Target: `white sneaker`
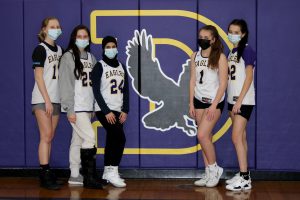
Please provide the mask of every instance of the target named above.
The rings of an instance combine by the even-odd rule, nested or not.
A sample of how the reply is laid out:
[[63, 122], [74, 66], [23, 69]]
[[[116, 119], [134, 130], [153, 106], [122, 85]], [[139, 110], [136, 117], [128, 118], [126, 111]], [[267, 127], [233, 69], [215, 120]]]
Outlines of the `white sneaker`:
[[251, 183], [251, 179], [249, 175], [249, 180], [245, 180], [241, 175], [234, 183], [227, 185], [226, 184], [226, 189], [228, 190], [235, 191], [248, 190], [252, 188]]
[[220, 177], [221, 177], [223, 172], [223, 168], [222, 168], [217, 165], [216, 165], [212, 167], [209, 167], [209, 179], [206, 184], [206, 187], [214, 187], [219, 183]]
[[209, 170], [207, 166], [205, 169], [205, 173], [202, 175], [202, 179], [201, 177], [200, 180], [195, 181], [194, 184], [194, 185], [202, 187], [207, 185], [206, 184], [209, 178]]
[[[107, 169], [112, 166], [104, 166], [104, 171], [103, 172], [102, 179], [105, 179], [106, 181], [107, 172], [108, 170]], [[124, 179], [120, 177], [120, 178], [124, 183], [125, 180]], [[118, 171], [118, 166], [116, 166], [116, 167]], [[119, 172], [119, 177], [121, 175]]]
[[68, 181], [69, 184], [72, 185], [83, 185], [83, 176], [79, 174], [78, 177], [72, 177], [71, 175]]
[[114, 186], [117, 187], [126, 187], [126, 183], [120, 178], [118, 171], [118, 167], [116, 166], [108, 166], [106, 170], [105, 176], [104, 174], [102, 178], [106, 180]]
[[104, 169], [102, 177], [103, 180], [106, 180], [107, 175], [108, 171], [108, 168], [111, 166], [104, 166]]
[[240, 173], [239, 172], [235, 174], [232, 178], [225, 181], [227, 185], [228, 184], [231, 184], [235, 182], [240, 176]]

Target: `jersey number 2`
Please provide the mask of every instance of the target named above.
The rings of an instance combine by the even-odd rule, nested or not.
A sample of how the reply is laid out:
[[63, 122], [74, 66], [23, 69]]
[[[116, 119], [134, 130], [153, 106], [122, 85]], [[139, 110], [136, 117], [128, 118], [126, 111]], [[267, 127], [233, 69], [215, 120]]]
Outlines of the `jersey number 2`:
[[236, 78], [235, 74], [236, 72], [236, 66], [234, 65], [233, 64], [230, 68], [230, 76], [231, 80], [235, 80]]
[[112, 84], [111, 87], [111, 94], [117, 94], [119, 89], [120, 93], [123, 93], [123, 85], [124, 81], [122, 80], [120, 84], [118, 85], [117, 81], [114, 79], [113, 79], [109, 82]]

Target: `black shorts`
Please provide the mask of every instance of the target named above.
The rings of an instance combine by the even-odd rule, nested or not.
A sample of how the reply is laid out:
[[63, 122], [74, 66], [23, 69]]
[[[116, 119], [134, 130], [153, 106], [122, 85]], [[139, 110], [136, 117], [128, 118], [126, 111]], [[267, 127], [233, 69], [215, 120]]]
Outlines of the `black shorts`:
[[[205, 109], [210, 107], [212, 105], [209, 103], [204, 103], [194, 97], [194, 101], [193, 99], [195, 109]], [[222, 113], [224, 106], [224, 101], [223, 101], [219, 103], [218, 102], [217, 109], [220, 109], [221, 110], [221, 114]]]
[[[249, 121], [252, 111], [254, 107], [254, 105], [242, 105], [240, 109], [241, 111], [241, 112], [237, 114], [240, 115], [247, 119]], [[233, 104], [229, 104], [228, 102], [228, 110], [231, 111], [232, 111], [234, 105]]]

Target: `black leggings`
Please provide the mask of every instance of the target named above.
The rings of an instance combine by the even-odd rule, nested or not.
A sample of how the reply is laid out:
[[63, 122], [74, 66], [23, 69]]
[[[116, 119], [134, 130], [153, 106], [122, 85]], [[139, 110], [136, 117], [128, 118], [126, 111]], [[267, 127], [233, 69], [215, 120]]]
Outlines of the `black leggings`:
[[126, 138], [124, 133], [123, 126], [119, 121], [120, 112], [112, 111], [115, 114], [117, 123], [113, 124], [108, 123], [107, 118], [106, 120], [105, 114], [100, 111], [96, 112], [96, 114], [98, 119], [107, 132], [105, 149], [104, 158], [104, 165], [107, 166], [119, 166], [123, 153], [126, 141]]

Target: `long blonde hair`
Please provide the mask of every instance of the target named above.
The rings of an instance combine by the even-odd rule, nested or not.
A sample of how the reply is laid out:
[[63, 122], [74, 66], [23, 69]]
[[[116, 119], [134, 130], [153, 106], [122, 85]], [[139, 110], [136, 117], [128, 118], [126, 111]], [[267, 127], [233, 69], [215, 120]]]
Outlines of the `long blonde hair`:
[[46, 18], [42, 21], [41, 28], [38, 34], [38, 38], [39, 42], [41, 42], [45, 40], [46, 36], [46, 34], [43, 30], [48, 24], [50, 20], [55, 20], [59, 21], [58, 20], [56, 17], [48, 17]]

